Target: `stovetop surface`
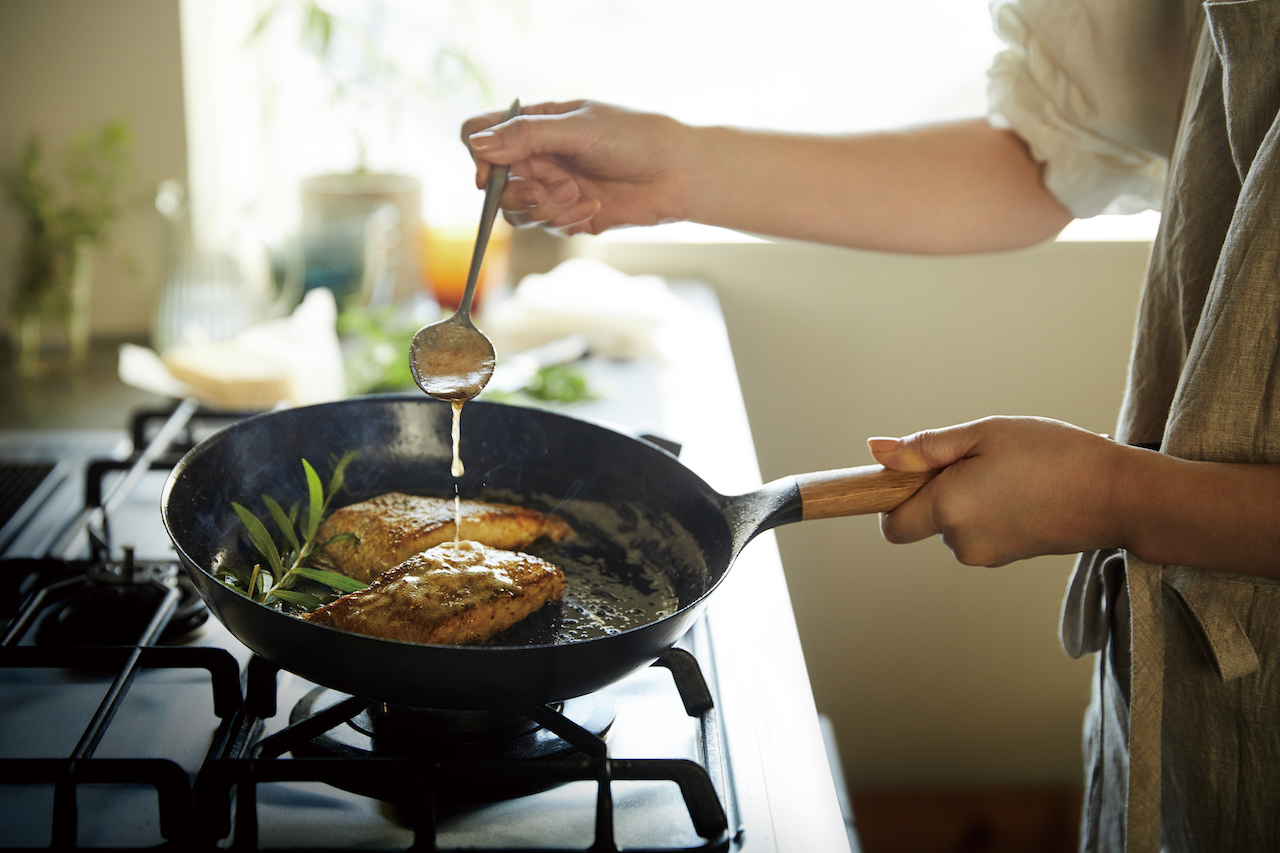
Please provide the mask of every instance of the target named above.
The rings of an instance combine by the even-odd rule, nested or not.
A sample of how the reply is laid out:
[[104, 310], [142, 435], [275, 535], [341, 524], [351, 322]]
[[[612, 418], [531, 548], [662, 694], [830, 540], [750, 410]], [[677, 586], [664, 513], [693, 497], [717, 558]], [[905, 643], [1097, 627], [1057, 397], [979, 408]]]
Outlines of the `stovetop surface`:
[[[157, 760], [177, 766], [196, 790], [229, 726], [215, 705], [210, 675], [201, 668], [144, 668], [132, 680], [86, 762]], [[137, 456], [124, 434], [42, 434], [36, 440], [0, 433], [0, 457], [8, 465], [45, 474], [41, 506], [24, 510], [25, 522], [5, 553], [10, 572], [24, 568], [21, 558], [53, 550], [71, 563], [42, 565], [43, 580], [65, 587], [83, 567], [93, 565], [90, 539], [74, 529], [84, 521], [85, 468], [92, 461]], [[402, 849], [413, 846], [420, 805], [396, 805], [314, 780], [257, 783], [252, 846], [356, 849]], [[0, 672], [0, 760], [34, 759], [46, 762], [77, 754], [119, 671], [76, 663], [78, 650], [68, 648], [54, 666], [5, 665]], [[84, 848], [149, 848], [167, 843], [157, 791], [144, 785], [82, 784], [75, 786], [75, 835], [60, 837], [56, 824], [58, 790], [55, 784], [0, 785], [0, 844], [6, 847], [45, 847], [71, 839]], [[732, 783], [719, 759], [718, 724], [713, 711], [701, 717], [687, 713], [670, 671], [654, 666], [619, 681], [595, 701], [608, 705], [612, 717], [606, 736], [610, 758], [645, 761], [687, 761], [708, 769], [724, 812], [734, 816]], [[597, 782], [583, 780], [483, 805], [439, 803], [431, 842], [439, 849], [591, 849], [601, 831]], [[608, 831], [620, 849], [729, 850], [736, 847], [732, 825], [700, 836], [675, 780], [613, 780]], [[112, 544], [104, 553], [117, 562], [126, 546], [138, 566], [152, 563], [176, 566], [176, 556], [158, 518], [167, 471], [141, 473], [106, 521], [89, 519]], [[273, 712], [252, 725], [252, 743], [284, 732], [302, 701], [310, 700], [316, 713], [347, 698], [287, 672], [277, 673]], [[216, 620], [209, 619], [166, 647], [218, 649], [231, 656], [245, 681], [252, 654]], [[45, 650], [38, 640], [57, 627], [62, 613], [56, 594], [15, 643], [14, 652]], [[701, 626], [680, 643], [692, 654], [710, 642]], [[364, 738], [357, 723], [340, 723], [336, 730], [344, 741]], [[106, 495], [126, 473], [122, 470], [105, 473], [100, 491]], [[251, 747], [221, 755], [220, 761], [249, 761]], [[9, 760], [6, 776], [18, 766]]]

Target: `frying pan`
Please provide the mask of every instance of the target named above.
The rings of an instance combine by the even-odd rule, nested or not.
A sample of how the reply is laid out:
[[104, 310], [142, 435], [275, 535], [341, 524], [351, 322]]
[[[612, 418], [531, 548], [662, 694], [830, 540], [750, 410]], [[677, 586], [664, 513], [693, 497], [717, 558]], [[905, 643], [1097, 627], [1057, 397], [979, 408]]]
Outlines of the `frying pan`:
[[[162, 519], [185, 569], [212, 612], [240, 641], [266, 660], [318, 684], [356, 696], [418, 707], [465, 710], [511, 709], [554, 702], [593, 692], [652, 662], [689, 628], [744, 546], [761, 531], [804, 519], [889, 511], [915, 492], [932, 475], [891, 472], [876, 466], [783, 478], [744, 495], [722, 496], [664, 449], [603, 425], [542, 410], [472, 400], [464, 410], [461, 448], [467, 474], [457, 482], [451, 475], [451, 406], [422, 396], [385, 395], [260, 414], [221, 430], [190, 450], [172, 471], [162, 497]], [[572, 537], [534, 552], [564, 567], [568, 587], [563, 605], [549, 605], [498, 638], [479, 646], [425, 645], [374, 638], [311, 623], [252, 601], [215, 579], [219, 567], [230, 562], [246, 568], [258, 560], [231, 505], [234, 500], [267, 520], [262, 494], [285, 506], [306, 500], [304, 457], [326, 478], [330, 460], [352, 448], [360, 452], [347, 468], [345, 492], [334, 499], [335, 507], [394, 491], [471, 498], [508, 502], [559, 514], [576, 530]]]

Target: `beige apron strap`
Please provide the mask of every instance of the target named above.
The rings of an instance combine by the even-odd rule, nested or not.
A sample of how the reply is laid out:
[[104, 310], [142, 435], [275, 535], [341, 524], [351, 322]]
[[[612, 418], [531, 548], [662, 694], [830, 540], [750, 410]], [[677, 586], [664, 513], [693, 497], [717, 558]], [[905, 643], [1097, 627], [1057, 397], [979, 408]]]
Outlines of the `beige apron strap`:
[[1123, 560], [1122, 552], [1114, 549], [1082, 553], [1078, 558], [1063, 603], [1060, 618], [1059, 637], [1064, 650], [1071, 658], [1079, 658], [1086, 654], [1102, 651], [1108, 639], [1106, 592], [1103, 567], [1111, 560]]
[[1212, 662], [1220, 678], [1225, 682], [1258, 672], [1260, 665], [1257, 651], [1241, 625], [1237, 613], [1247, 611], [1249, 588], [1230, 583], [1224, 590], [1222, 584], [1209, 583], [1205, 571], [1183, 567], [1166, 567], [1163, 580], [1176, 592], [1198, 630], [1207, 655]]
[[1132, 619], [1132, 661], [1130, 701], [1129, 766], [1126, 819], [1126, 850], [1130, 853], [1159, 853], [1161, 840], [1161, 745], [1164, 660], [1164, 627], [1162, 605], [1162, 567], [1128, 557], [1126, 574]]

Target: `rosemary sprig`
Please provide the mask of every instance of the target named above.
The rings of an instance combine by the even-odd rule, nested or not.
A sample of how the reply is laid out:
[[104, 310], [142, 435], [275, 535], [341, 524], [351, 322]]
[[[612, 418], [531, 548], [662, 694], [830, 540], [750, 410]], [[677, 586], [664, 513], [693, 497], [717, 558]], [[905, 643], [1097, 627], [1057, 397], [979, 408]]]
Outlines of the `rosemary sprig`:
[[340, 533], [321, 542], [316, 539], [320, 524], [335, 495], [344, 487], [346, 467], [358, 452], [353, 450], [333, 461], [332, 472], [326, 489], [313, 465], [301, 459], [308, 487], [308, 507], [299, 529], [299, 513], [296, 505], [288, 513], [268, 494], [261, 497], [270, 517], [283, 536], [283, 541], [279, 546], [262, 520], [242, 505], [233, 502], [232, 506], [244, 525], [249, 539], [265, 561], [255, 564], [247, 577], [242, 571], [227, 571], [228, 584], [253, 600], [266, 605], [276, 601], [313, 610], [324, 603], [320, 597], [293, 588], [300, 579], [314, 581], [342, 594], [363, 590], [368, 584], [312, 564], [328, 544], [351, 539], [359, 546], [359, 538], [352, 532]]

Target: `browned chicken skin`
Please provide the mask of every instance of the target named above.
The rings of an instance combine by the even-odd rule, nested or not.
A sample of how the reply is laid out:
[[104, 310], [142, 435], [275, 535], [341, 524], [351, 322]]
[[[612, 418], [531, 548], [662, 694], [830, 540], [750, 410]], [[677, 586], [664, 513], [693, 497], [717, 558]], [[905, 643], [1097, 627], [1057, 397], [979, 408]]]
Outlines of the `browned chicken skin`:
[[301, 618], [347, 631], [395, 640], [435, 644], [461, 645], [482, 642], [510, 627], [550, 601], [559, 601], [564, 591], [564, 575], [558, 567], [530, 555], [493, 549], [466, 540], [455, 545], [452, 541], [416, 555], [377, 577], [367, 589], [344, 596]]
[[325, 549], [339, 572], [370, 583], [382, 572], [399, 565], [414, 555], [455, 538], [475, 541], [494, 548], [510, 551], [521, 551], [543, 535], [557, 542], [571, 533], [571, 528], [557, 516], [506, 504], [461, 500], [461, 529], [455, 534], [455, 508], [452, 500], [393, 492], [335, 510], [321, 526], [318, 536], [321, 542], [343, 532], [352, 531], [360, 538], [359, 546], [346, 539]]

